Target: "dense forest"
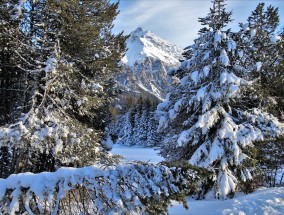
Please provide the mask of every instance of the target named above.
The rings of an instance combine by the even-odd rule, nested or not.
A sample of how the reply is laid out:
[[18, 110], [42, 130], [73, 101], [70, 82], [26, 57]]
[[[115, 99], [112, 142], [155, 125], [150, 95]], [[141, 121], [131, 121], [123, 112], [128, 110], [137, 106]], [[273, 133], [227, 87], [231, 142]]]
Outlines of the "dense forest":
[[[118, 13], [118, 3], [112, 3], [108, 0], [93, 1], [67, 0], [63, 1], [49, 0], [2, 0], [0, 4], [0, 214], [130, 214], [166, 214], [172, 199], [183, 202], [186, 208], [185, 196], [202, 199], [210, 192], [217, 199], [233, 198], [237, 192], [249, 193], [262, 186], [271, 187], [284, 186], [284, 138], [284, 29], [279, 26], [279, 9], [260, 2], [247, 19], [247, 23], [240, 23], [237, 32], [227, 27], [232, 21], [232, 11], [226, 11], [226, 0], [213, 0], [208, 15], [198, 20], [204, 27], [200, 29], [194, 43], [185, 48], [179, 65], [167, 73], [162, 63], [155, 62], [158, 69], [157, 78], [164, 78], [153, 86], [167, 87], [166, 99], [162, 102], [151, 94], [141, 93], [137, 96], [122, 89], [117, 77], [128, 69], [121, 61], [127, 50], [126, 42], [129, 37], [123, 33], [113, 34], [113, 23]], [[120, 144], [157, 147], [166, 161], [157, 164], [136, 161], [123, 163], [121, 157], [110, 153], [113, 142]], [[145, 67], [152, 65], [151, 59], [147, 59], [140, 76], [147, 81]]]

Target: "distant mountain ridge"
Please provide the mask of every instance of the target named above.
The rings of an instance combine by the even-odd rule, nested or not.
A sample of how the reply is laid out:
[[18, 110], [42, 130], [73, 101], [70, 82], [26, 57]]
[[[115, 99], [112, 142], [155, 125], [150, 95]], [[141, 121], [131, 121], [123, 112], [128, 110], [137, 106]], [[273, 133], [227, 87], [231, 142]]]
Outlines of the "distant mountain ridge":
[[164, 98], [167, 90], [171, 82], [171, 78], [167, 75], [168, 71], [179, 66], [180, 64], [179, 60], [183, 51], [183, 50], [176, 45], [159, 37], [153, 33], [145, 30], [140, 27], [135, 30], [136, 31], [131, 32], [129, 37], [126, 42], [128, 50], [127, 50], [126, 54], [122, 60], [123, 70], [121, 75], [117, 78], [122, 88], [132, 94], [150, 94], [160, 100]]
[[168, 41], [163, 39], [151, 32], [143, 29], [140, 27], [134, 31], [130, 33], [130, 37], [127, 40], [127, 46], [128, 50], [125, 56], [122, 60], [126, 65], [133, 66], [135, 62], [140, 63], [147, 57], [151, 58], [155, 60], [160, 60], [164, 63], [169, 66], [175, 66], [179, 63], [179, 59], [183, 50], [176, 45]]

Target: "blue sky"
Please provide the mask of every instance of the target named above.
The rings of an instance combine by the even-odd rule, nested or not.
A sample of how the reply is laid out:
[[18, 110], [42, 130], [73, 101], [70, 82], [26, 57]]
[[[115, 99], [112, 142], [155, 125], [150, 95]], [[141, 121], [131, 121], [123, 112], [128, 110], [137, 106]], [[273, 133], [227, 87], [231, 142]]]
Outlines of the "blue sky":
[[[201, 26], [198, 22], [198, 17], [202, 17], [206, 16], [211, 6], [211, 0], [120, 0], [120, 7], [119, 5], [120, 13], [115, 22], [114, 32], [116, 33], [124, 30], [126, 34], [127, 34], [139, 27], [149, 30], [162, 37], [182, 47], [192, 44], [194, 39], [197, 37], [197, 33]], [[234, 23], [228, 26], [238, 30], [238, 22], [245, 22], [247, 18], [255, 8], [259, 2], [265, 2], [266, 6], [271, 5], [279, 8], [280, 20], [280, 26], [284, 27], [284, 0], [227, 0], [227, 10], [233, 10], [233, 15]]]

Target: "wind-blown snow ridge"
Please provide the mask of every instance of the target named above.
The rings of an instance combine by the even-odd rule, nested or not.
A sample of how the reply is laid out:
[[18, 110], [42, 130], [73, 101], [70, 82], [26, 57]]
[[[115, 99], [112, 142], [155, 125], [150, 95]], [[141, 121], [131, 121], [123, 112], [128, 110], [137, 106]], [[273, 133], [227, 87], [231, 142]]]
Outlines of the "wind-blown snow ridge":
[[176, 65], [179, 63], [179, 59], [183, 50], [177, 46], [157, 36], [151, 32], [143, 29], [139, 27], [134, 31], [130, 35], [130, 36], [127, 40], [127, 46], [128, 50], [125, 56], [122, 60], [124, 63], [130, 65], [128, 66], [133, 66], [135, 62], [140, 63], [147, 57], [160, 60], [168, 65]]

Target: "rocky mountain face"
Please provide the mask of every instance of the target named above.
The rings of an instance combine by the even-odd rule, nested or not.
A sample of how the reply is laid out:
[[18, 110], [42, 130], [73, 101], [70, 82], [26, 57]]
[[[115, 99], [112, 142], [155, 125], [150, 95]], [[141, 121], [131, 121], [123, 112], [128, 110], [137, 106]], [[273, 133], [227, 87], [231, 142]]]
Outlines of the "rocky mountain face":
[[150, 94], [160, 100], [162, 100], [165, 96], [166, 91], [170, 85], [172, 79], [166, 74], [172, 69], [178, 67], [180, 63], [179, 60], [181, 57], [182, 49], [175, 45], [157, 36], [152, 32], [143, 30], [142, 28], [138, 28], [132, 32], [127, 40], [127, 46], [128, 50], [125, 56], [122, 60], [122, 73], [117, 78], [122, 88], [126, 91], [132, 94]]

